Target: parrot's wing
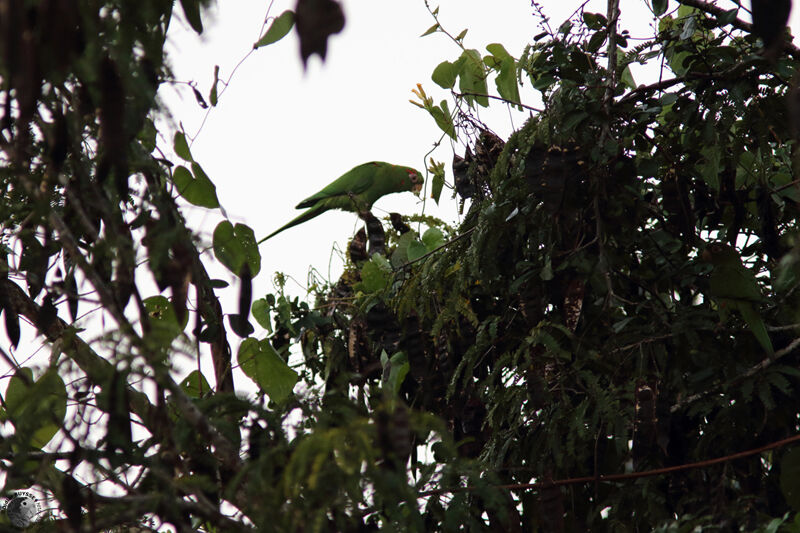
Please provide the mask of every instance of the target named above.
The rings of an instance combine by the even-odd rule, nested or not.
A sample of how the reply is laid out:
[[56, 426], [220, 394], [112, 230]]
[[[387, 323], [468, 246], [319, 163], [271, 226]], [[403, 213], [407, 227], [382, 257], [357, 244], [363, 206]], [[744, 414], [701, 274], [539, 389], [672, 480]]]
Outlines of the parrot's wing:
[[742, 265], [718, 265], [712, 273], [710, 281], [710, 287], [712, 296], [719, 298], [756, 302], [760, 302], [764, 300], [758, 284], [753, 274]]
[[300, 209], [313, 206], [321, 200], [334, 197], [348, 195], [360, 195], [369, 189], [374, 183], [375, 175], [384, 163], [374, 162], [370, 162], [358, 166], [352, 169], [341, 176], [317, 193], [307, 198], [298, 204], [295, 208]]

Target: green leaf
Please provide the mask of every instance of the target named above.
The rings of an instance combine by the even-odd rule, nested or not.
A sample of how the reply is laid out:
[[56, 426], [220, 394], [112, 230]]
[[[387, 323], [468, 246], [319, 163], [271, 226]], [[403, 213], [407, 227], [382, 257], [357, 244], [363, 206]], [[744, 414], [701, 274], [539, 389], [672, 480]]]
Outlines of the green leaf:
[[516, 70], [516, 62], [510, 56], [502, 60], [498, 74], [495, 80], [495, 82], [499, 95], [508, 101], [518, 103], [520, 98], [517, 81]]
[[408, 261], [414, 261], [425, 255], [428, 251], [427, 247], [421, 242], [416, 240], [412, 240], [414, 241], [409, 242], [407, 250]]
[[607, 19], [603, 14], [597, 13], [584, 12], [582, 16], [585, 23], [589, 29], [594, 30], [599, 30], [605, 28], [607, 24]]
[[201, 372], [195, 370], [188, 375], [180, 384], [180, 386], [187, 395], [192, 398], [201, 398], [208, 394], [211, 390], [210, 386], [206, 379]]
[[445, 239], [444, 235], [440, 229], [436, 228], [430, 228], [425, 231], [422, 237], [422, 241], [426, 248], [428, 252], [432, 251], [445, 243]]
[[739, 9], [739, 7], [737, 7], [726, 11], [722, 15], [718, 17], [718, 22], [720, 26], [730, 25], [737, 17]]
[[445, 176], [443, 172], [438, 172], [433, 174], [432, 183], [431, 196], [434, 201], [438, 204], [444, 184]]
[[260, 326], [272, 334], [272, 327], [270, 319], [270, 306], [265, 298], [260, 298], [253, 302], [251, 311], [253, 316]]
[[589, 114], [585, 111], [580, 109], [569, 112], [565, 117], [562, 126], [564, 131], [574, 130], [582, 121], [588, 118]]
[[431, 77], [434, 82], [444, 89], [451, 89], [454, 87], [458, 72], [456, 70], [454, 64], [448, 61], [442, 61], [434, 70]]
[[468, 31], [468, 29], [465, 29], [461, 31], [455, 38], [456, 41], [459, 42], [463, 41], [463, 40], [466, 35]]
[[172, 303], [164, 295], [157, 295], [145, 299], [143, 303], [148, 316], [151, 329], [148, 336], [163, 346], [169, 346], [175, 338], [179, 336], [184, 330], [188, 321], [188, 314], [185, 315], [183, 324], [179, 323]]
[[507, 59], [514, 59], [507, 51], [502, 44], [497, 43], [493, 43], [486, 46], [487, 51], [490, 53], [501, 62]]
[[485, 66], [480, 54], [477, 50], [472, 49], [463, 51], [460, 61], [462, 62], [459, 74], [459, 88], [462, 93], [470, 93], [482, 96], [466, 96], [468, 102], [475, 102], [484, 107], [488, 107], [488, 91], [487, 87]]
[[781, 462], [780, 479], [780, 486], [787, 503], [796, 511], [800, 511], [800, 448], [796, 447], [785, 454]]
[[543, 91], [558, 81], [556, 78], [551, 76], [544, 76], [539, 78], [533, 83], [533, 87], [538, 90]]
[[437, 125], [449, 136], [454, 140], [456, 140], [455, 128], [449, 110], [446, 100], [442, 100], [440, 107], [434, 106], [428, 110], [433, 117]]
[[596, 53], [601, 47], [604, 43], [607, 37], [607, 30], [603, 30], [597, 32], [593, 34], [589, 41], [587, 45], [587, 51], [591, 53]]
[[428, 29], [422, 34], [419, 36], [422, 37], [435, 33], [440, 27], [439, 23], [436, 23]]
[[200, 11], [200, 2], [197, 0], [181, 0], [181, 5], [187, 20], [196, 33], [201, 34], [203, 30], [203, 28]]
[[653, 0], [652, 5], [653, 3], [653, 11], [655, 16], [660, 16], [664, 14], [667, 10], [668, 6], [668, 0]]
[[295, 13], [291, 10], [286, 10], [273, 20], [269, 28], [259, 41], [254, 44], [253, 47], [255, 49], [275, 43], [287, 35], [293, 27], [295, 22]]
[[370, 260], [375, 263], [378, 267], [387, 273], [391, 274], [392, 270], [391, 263], [382, 255], [377, 253], [373, 253]]
[[29, 368], [20, 368], [9, 381], [4, 398], [5, 409], [0, 419], [10, 419], [14, 424], [17, 434], [24, 437], [32, 447], [42, 448], [51, 440], [62, 426], [66, 412], [67, 394], [65, 384], [55, 369], [49, 369], [37, 380], [33, 380], [33, 371]]
[[183, 159], [189, 162], [193, 161], [189, 146], [186, 140], [184, 132], [176, 132], [174, 136], [173, 147], [176, 154]]
[[213, 249], [216, 258], [232, 272], [238, 276], [245, 262], [249, 265], [251, 274], [254, 278], [260, 270], [261, 264], [261, 258], [253, 230], [245, 224], [237, 223], [235, 226], [226, 220], [219, 223], [213, 232]]
[[214, 70], [214, 77], [211, 90], [210, 89], [209, 98], [212, 106], [216, 106], [218, 102], [218, 93], [219, 71], [219, 65], [215, 65]]
[[194, 176], [185, 166], [179, 166], [174, 169], [172, 179], [179, 193], [185, 200], [194, 205], [213, 209], [219, 207], [219, 202], [216, 193], [216, 188], [198, 164], [193, 162], [191, 167], [194, 171]]
[[625, 66], [621, 73], [620, 82], [631, 89], [635, 89], [637, 86], [635, 81], [633, 77], [629, 66]]
[[410, 369], [410, 365], [406, 355], [402, 352], [395, 353], [390, 359], [384, 350], [381, 355], [381, 363], [384, 370], [383, 375], [387, 377], [383, 381], [383, 386], [387, 387], [395, 395], [399, 394], [403, 382]]
[[368, 294], [375, 293], [384, 289], [388, 286], [390, 276], [373, 258], [364, 264], [361, 270], [361, 281], [356, 285], [356, 289]]
[[415, 232], [410, 231], [400, 236], [397, 243], [397, 247], [391, 257], [391, 263], [396, 269], [409, 262], [407, 254], [409, 243], [416, 240]]
[[290, 396], [295, 385], [299, 378], [299, 374], [289, 367], [266, 339], [259, 341], [253, 338], [248, 338], [243, 341], [239, 348], [237, 359], [242, 371], [266, 393], [272, 401], [278, 403]]

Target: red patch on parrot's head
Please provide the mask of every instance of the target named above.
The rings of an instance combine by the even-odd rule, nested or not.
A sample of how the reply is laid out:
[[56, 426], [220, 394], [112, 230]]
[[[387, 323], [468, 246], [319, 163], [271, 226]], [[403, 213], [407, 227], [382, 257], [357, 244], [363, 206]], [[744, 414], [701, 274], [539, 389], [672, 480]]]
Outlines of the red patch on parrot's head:
[[408, 175], [410, 181], [412, 185], [411, 190], [413, 193], [418, 194], [422, 188], [423, 180], [416, 170], [412, 169], [407, 169], [406, 171]]

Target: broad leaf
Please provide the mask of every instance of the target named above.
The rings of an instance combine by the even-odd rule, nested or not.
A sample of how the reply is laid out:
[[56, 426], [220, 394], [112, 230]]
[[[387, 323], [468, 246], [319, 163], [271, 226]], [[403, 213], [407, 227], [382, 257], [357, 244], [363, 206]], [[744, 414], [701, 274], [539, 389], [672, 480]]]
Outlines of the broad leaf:
[[258, 48], [272, 44], [283, 38], [290, 32], [294, 25], [295, 19], [295, 13], [291, 10], [286, 10], [273, 20], [269, 28], [259, 41], [254, 44], [253, 48]]
[[261, 258], [253, 230], [245, 224], [237, 223], [235, 226], [226, 220], [219, 223], [213, 232], [213, 248], [215, 257], [233, 273], [239, 275], [245, 262], [249, 264], [250, 272], [254, 278], [260, 270]]
[[179, 166], [174, 169], [172, 179], [180, 195], [191, 204], [202, 207], [211, 208], [215, 208], [219, 207], [219, 203], [216, 193], [216, 188], [198, 164], [193, 162], [192, 167], [195, 176], [184, 166]]
[[17, 433], [25, 436], [32, 447], [42, 448], [51, 440], [62, 426], [66, 412], [66, 402], [67, 396], [65, 384], [55, 369], [50, 369], [37, 380], [33, 380], [33, 371], [29, 368], [20, 368], [17, 372], [9, 381], [4, 397], [5, 410], [1, 412], [0, 419], [10, 420], [14, 423]]
[[298, 382], [299, 375], [288, 366], [266, 339], [259, 341], [253, 337], [244, 340], [240, 346], [237, 359], [242, 371], [262, 389], [270, 398], [274, 402], [280, 402], [288, 397], [292, 392], [294, 385]]
[[206, 379], [201, 372], [195, 370], [188, 375], [180, 384], [181, 387], [188, 396], [192, 398], [200, 398], [208, 394], [211, 390], [210, 386]]

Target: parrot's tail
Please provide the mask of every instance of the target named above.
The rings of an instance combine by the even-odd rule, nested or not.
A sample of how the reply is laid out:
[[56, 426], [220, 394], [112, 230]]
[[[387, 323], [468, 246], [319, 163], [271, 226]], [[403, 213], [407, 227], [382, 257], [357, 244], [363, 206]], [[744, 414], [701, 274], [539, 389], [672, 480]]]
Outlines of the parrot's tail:
[[262, 239], [257, 243], [260, 244], [285, 230], [300, 224], [314, 218], [323, 212], [328, 210], [327, 206], [317, 205], [308, 209], [286, 224]]
[[774, 349], [764, 322], [759, 312], [754, 305], [747, 304], [738, 306], [739, 311], [758, 341], [771, 358], [774, 356]]

